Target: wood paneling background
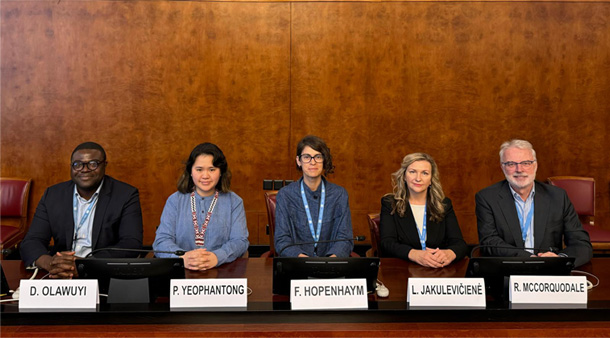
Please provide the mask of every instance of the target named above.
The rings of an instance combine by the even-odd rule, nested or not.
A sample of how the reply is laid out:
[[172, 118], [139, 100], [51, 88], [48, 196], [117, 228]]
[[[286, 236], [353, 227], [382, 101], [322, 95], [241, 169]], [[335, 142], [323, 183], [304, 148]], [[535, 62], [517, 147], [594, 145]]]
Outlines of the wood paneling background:
[[107, 173], [140, 188], [145, 227], [145, 244], [151, 244], [166, 199], [174, 190], [182, 163], [195, 144], [205, 141], [217, 143], [226, 154], [233, 173], [232, 189], [244, 199], [252, 245], [268, 243], [262, 179], [297, 179], [293, 158], [297, 141], [309, 132], [323, 137], [332, 149], [337, 172], [329, 178], [348, 189], [355, 233], [369, 236], [365, 214], [378, 211], [380, 197], [391, 189], [389, 175], [398, 168], [403, 155], [417, 151], [429, 152], [438, 162], [445, 193], [452, 198], [467, 243], [477, 243], [474, 194], [480, 189], [502, 179], [497, 150], [502, 141], [516, 137], [530, 139], [538, 153], [540, 181], [555, 175], [593, 176], [597, 182], [597, 223], [610, 230], [610, 113], [610, 2], [356, 2], [309, 2], [35, 1], [1, 1], [1, 175], [31, 177], [34, 181], [30, 204], [31, 215], [46, 186], [69, 179], [69, 154], [78, 143], [92, 139], [106, 147], [109, 163]]

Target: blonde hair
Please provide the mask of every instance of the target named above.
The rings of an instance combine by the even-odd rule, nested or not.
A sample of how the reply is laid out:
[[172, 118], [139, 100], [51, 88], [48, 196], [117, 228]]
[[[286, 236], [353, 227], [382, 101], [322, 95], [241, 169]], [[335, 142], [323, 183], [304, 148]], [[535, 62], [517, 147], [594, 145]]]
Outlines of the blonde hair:
[[400, 169], [391, 175], [392, 180], [393, 192], [385, 196], [393, 196], [392, 209], [392, 214], [397, 212], [400, 217], [404, 216], [407, 207], [409, 196], [409, 191], [406, 183], [404, 179], [407, 168], [413, 163], [419, 161], [426, 161], [430, 163], [432, 168], [431, 177], [431, 184], [426, 196], [427, 202], [427, 211], [431, 219], [437, 222], [442, 221], [445, 213], [445, 207], [442, 203], [445, 197], [440, 181], [440, 177], [437, 166], [434, 160], [430, 155], [423, 153], [413, 153], [404, 157]]

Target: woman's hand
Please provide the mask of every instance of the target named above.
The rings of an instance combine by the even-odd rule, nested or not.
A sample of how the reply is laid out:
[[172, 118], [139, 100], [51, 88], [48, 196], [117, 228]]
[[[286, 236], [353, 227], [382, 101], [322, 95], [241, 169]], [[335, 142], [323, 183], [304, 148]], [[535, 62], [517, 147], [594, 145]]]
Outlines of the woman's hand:
[[448, 249], [441, 250], [439, 249], [435, 249], [438, 251], [434, 254], [440, 262], [443, 267], [448, 265], [452, 263], [455, 259], [456, 255], [452, 250]]
[[206, 250], [208, 249], [197, 249], [186, 252], [182, 257], [184, 261], [185, 268], [192, 270], [206, 270], [215, 267], [218, 263], [218, 257], [212, 252]]
[[413, 249], [409, 252], [408, 256], [410, 260], [419, 264], [423, 266], [435, 268], [440, 268], [449, 265], [456, 257], [455, 253], [449, 249], [442, 250], [437, 248], [435, 249], [417, 250]]

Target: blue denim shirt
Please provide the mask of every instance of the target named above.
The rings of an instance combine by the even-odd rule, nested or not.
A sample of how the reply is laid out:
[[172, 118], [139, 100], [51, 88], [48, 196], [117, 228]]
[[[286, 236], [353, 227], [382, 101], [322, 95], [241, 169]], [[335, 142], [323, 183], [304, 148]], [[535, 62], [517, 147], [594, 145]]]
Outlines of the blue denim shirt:
[[[303, 178], [282, 188], [277, 194], [275, 238], [275, 248], [279, 255], [280, 251], [282, 256], [295, 257], [302, 253], [311, 257], [318, 256], [322, 257], [334, 254], [339, 257], [348, 257], [353, 249], [353, 241], [340, 241], [332, 243], [319, 243], [316, 251], [313, 244], [305, 244], [286, 247], [291, 244], [314, 242], [308, 223], [307, 215], [302, 200], [300, 186]], [[350, 208], [349, 207], [348, 195], [345, 189], [323, 179], [326, 189], [326, 198], [320, 236], [320, 241], [340, 239], [352, 239], [353, 237]], [[306, 186], [304, 188], [315, 230], [317, 226], [318, 216], [321, 197], [321, 183], [315, 192]]]
[[[249, 245], [246, 218], [242, 199], [233, 192], [219, 194], [217, 203], [209, 222], [204, 239], [204, 248], [212, 252], [217, 256], [219, 265], [233, 261], [245, 253]], [[195, 238], [190, 201], [190, 195], [176, 192], [168, 198], [161, 217], [161, 223], [157, 229], [153, 249], [163, 251], [172, 251], [181, 250], [188, 251], [196, 249]], [[204, 223], [207, 212], [214, 196], [204, 197], [195, 194], [197, 218], [199, 227]], [[172, 254], [155, 253], [156, 257], [177, 257]]]

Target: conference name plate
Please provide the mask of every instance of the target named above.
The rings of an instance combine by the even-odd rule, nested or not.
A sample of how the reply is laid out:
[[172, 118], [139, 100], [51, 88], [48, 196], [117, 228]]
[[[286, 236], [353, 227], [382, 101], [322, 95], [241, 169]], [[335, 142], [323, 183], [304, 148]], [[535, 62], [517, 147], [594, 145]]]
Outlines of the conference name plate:
[[227, 279], [172, 279], [170, 285], [170, 308], [236, 307], [247, 307], [247, 278], [229, 278]]
[[319, 279], [297, 280], [291, 280], [290, 298], [292, 310], [334, 309], [368, 309], [368, 304], [366, 279]]
[[20, 284], [19, 309], [96, 309], [97, 304], [99, 299], [98, 294], [98, 284], [97, 280], [89, 279], [83, 279], [63, 280], [57, 279], [27, 280], [23, 279]]
[[512, 304], [586, 304], [588, 295], [586, 276], [521, 276], [511, 275], [509, 281], [509, 298]]
[[407, 302], [410, 306], [421, 307], [486, 307], [485, 284], [483, 278], [408, 278]]

